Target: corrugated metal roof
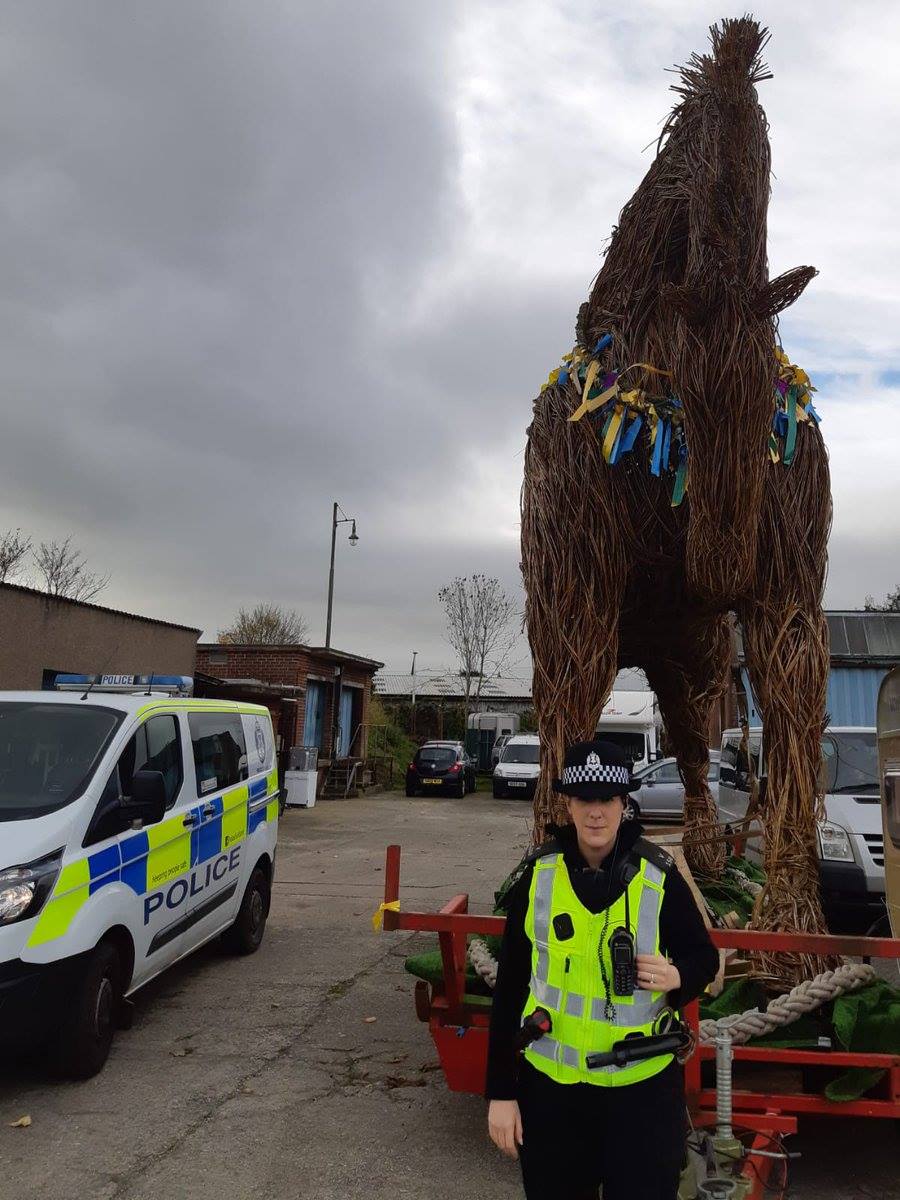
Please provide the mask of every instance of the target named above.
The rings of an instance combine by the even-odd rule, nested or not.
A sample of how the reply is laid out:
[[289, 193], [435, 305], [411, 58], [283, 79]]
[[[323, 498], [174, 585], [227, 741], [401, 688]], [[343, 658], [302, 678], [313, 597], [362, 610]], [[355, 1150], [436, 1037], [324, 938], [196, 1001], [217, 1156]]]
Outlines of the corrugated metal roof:
[[826, 613], [831, 643], [830, 651], [832, 659], [876, 660], [880, 661], [893, 660], [900, 662], [900, 613], [844, 611]]
[[[464, 680], [457, 671], [417, 673], [416, 680], [416, 698], [455, 698], [461, 700], [464, 696]], [[500, 676], [483, 680], [480, 700], [495, 699], [530, 702], [532, 694], [530, 680], [512, 676]], [[401, 697], [411, 697], [413, 678], [410, 674], [386, 673], [382, 671], [375, 675], [373, 683], [376, 693], [382, 696]], [[619, 671], [614, 687], [614, 691], [637, 692], [650, 691], [643, 672], [631, 669]], [[473, 681], [473, 693], [476, 685]]]
[[[456, 672], [425, 674], [415, 676], [415, 689], [417, 698], [428, 698], [463, 699], [465, 692], [464, 679]], [[531, 682], [515, 677], [493, 677], [482, 682], [480, 699], [503, 699], [531, 702]], [[380, 672], [374, 676], [374, 686], [376, 693], [382, 696], [412, 697], [414, 677], [409, 674], [391, 674]], [[473, 694], [477, 683], [473, 681], [472, 690]]]

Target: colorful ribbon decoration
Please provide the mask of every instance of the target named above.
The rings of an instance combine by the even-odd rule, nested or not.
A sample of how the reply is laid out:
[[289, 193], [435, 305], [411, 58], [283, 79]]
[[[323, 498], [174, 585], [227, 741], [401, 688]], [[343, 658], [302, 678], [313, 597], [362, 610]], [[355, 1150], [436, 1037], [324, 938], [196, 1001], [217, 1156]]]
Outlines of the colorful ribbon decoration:
[[[633, 363], [621, 369], [610, 367], [603, 374], [599, 356], [612, 347], [614, 338], [607, 332], [598, 339], [592, 352], [578, 346], [562, 358], [562, 365], [551, 372], [541, 391], [552, 386], [576, 388], [580, 401], [567, 420], [577, 422], [588, 416], [598, 431], [604, 460], [612, 467], [635, 448], [642, 430], [646, 428], [650, 455], [649, 470], [656, 478], [674, 471], [672, 507], [680, 506], [689, 485], [688, 453], [682, 404], [676, 396], [652, 397], [638, 387], [622, 391], [622, 378], [635, 369], [663, 379], [671, 379], [671, 373], [644, 362]], [[813, 385], [805, 371], [790, 362], [782, 347], [776, 345], [777, 377], [775, 385], [775, 408], [767, 449], [772, 462], [791, 466], [796, 453], [798, 424], [821, 422], [812, 402]]]

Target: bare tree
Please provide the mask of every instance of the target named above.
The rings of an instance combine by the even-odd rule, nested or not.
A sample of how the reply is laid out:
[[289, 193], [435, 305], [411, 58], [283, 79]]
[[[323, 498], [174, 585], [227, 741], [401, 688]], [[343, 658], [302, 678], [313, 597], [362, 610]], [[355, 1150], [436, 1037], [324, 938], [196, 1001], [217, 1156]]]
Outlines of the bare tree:
[[31, 538], [23, 537], [20, 529], [6, 531], [0, 538], [0, 584], [13, 579], [21, 572], [24, 559], [31, 549]]
[[231, 626], [218, 632], [219, 643], [246, 644], [306, 644], [309, 634], [308, 625], [303, 616], [294, 610], [286, 609], [272, 603], [261, 603], [248, 610], [241, 607]]
[[67, 538], [62, 542], [42, 542], [33, 557], [35, 568], [45, 591], [51, 595], [86, 602], [95, 598], [109, 583], [110, 575], [101, 576], [88, 572], [86, 561], [80, 551], [71, 545], [71, 538]]
[[480, 698], [487, 668], [500, 673], [515, 642], [515, 633], [510, 628], [517, 609], [497, 578], [476, 574], [469, 577], [458, 577], [437, 592], [445, 614], [447, 638], [458, 656], [465, 687], [464, 717], [466, 726], [473, 689], [475, 699]]

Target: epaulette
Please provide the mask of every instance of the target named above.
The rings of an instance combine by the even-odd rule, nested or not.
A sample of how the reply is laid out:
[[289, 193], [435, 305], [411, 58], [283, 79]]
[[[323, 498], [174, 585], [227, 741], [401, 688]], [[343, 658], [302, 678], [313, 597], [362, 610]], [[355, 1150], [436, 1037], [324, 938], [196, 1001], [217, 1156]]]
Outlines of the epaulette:
[[648, 839], [641, 837], [636, 840], [632, 848], [632, 852], [649, 861], [666, 875], [675, 865], [675, 860], [663, 847]]
[[524, 860], [526, 864], [531, 865], [539, 859], [546, 856], [563, 852], [563, 848], [557, 839], [553, 838], [529, 851], [526, 855]]

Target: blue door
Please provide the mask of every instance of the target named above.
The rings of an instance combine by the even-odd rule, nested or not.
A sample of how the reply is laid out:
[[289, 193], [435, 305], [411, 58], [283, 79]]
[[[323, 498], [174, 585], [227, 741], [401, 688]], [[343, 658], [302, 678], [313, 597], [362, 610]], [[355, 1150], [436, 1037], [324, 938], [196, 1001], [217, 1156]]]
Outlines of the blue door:
[[322, 682], [308, 681], [307, 688], [304, 727], [304, 744], [308, 746], [317, 746], [321, 751], [324, 724], [325, 704], [325, 686]]
[[337, 753], [339, 758], [345, 758], [349, 756], [354, 731], [352, 726], [353, 716], [353, 690], [349, 688], [341, 688], [339, 716], [339, 736], [337, 744]]

